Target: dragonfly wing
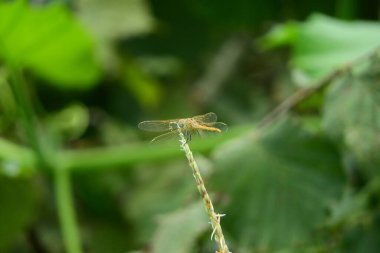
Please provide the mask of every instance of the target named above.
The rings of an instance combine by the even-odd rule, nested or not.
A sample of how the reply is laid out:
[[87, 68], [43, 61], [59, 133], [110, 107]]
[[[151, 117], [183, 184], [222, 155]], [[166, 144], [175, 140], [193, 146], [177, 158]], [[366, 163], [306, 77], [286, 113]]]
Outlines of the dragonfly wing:
[[[227, 131], [228, 130], [228, 126], [224, 123], [220, 122], [217, 122], [213, 124], [209, 124], [210, 129], [211, 128], [214, 128], [214, 130], [201, 129], [197, 129], [197, 133], [203, 138], [204, 137], [212, 137], [217, 136], [222, 133]], [[220, 132], [215, 130], [215, 129], [219, 129], [220, 131]]]
[[216, 128], [222, 131], [223, 132], [229, 131], [228, 130], [228, 125], [222, 122], [214, 122], [216, 123], [212, 124], [212, 127]]
[[217, 120], [217, 115], [215, 113], [211, 112], [203, 115], [194, 116], [193, 119], [202, 124], [208, 124], [215, 123]]
[[178, 134], [179, 133], [177, 129], [176, 131], [171, 131], [160, 135], [151, 140], [152, 145], [153, 144], [160, 143], [164, 143], [170, 141], [172, 141], [176, 139], [179, 139]]
[[169, 131], [170, 129], [170, 123], [173, 121], [167, 120], [162, 120], [164, 121], [158, 120], [154, 120], [150, 121], [145, 121], [141, 122], [138, 124], [138, 128], [146, 131], [155, 132], [162, 132]]

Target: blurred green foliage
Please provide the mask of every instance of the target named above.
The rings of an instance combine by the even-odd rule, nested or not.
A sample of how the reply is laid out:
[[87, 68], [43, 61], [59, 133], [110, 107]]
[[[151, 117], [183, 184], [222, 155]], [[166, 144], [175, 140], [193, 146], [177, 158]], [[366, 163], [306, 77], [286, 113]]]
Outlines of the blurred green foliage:
[[37, 205], [36, 192], [32, 181], [26, 178], [20, 178], [14, 179], [2, 176], [0, 178], [0, 202], [1, 206], [0, 213], [0, 220], [1, 224], [0, 231], [1, 235], [0, 244], [0, 252], [5, 252], [7, 248], [12, 245], [12, 242], [17, 241], [19, 233], [29, 224], [34, 220], [37, 213], [35, 209]]
[[291, 63], [297, 71], [301, 71], [307, 78], [307, 85], [312, 80], [317, 80], [326, 75], [334, 69], [358, 58], [378, 46], [380, 42], [380, 30], [377, 22], [363, 22], [365, 21], [350, 22], [337, 20], [320, 14], [314, 14], [307, 21], [301, 24], [296, 24], [292, 22], [280, 26], [276, 26], [266, 35], [262, 39], [262, 46], [267, 49], [280, 46], [289, 45], [293, 47], [294, 53]]
[[[251, 136], [245, 136], [230, 143], [219, 149], [216, 154], [218, 173], [216, 177], [217, 184], [224, 187], [219, 190], [229, 192], [235, 197], [224, 209], [229, 211], [225, 223], [238, 245], [255, 247], [264, 252], [284, 248], [294, 245], [302, 245], [305, 241], [312, 239], [311, 232], [318, 228], [326, 217], [326, 211], [328, 207], [339, 195], [344, 177], [337, 151], [331, 143], [321, 136], [314, 134], [295, 123], [286, 121], [275, 127], [257, 140]], [[256, 225], [253, 226], [244, 226], [248, 222]]]
[[324, 113], [324, 124], [327, 133], [335, 139], [356, 158], [357, 162], [362, 163], [364, 168], [371, 174], [377, 175], [380, 172], [378, 167], [379, 161], [376, 152], [380, 144], [377, 135], [379, 131], [380, 123], [379, 119], [377, 115], [380, 105], [379, 97], [380, 91], [378, 87], [380, 74], [379, 69], [379, 59], [375, 58], [368, 65], [364, 70], [357, 74], [349, 74], [331, 85], [330, 89], [327, 95]]
[[12, 66], [29, 68], [50, 81], [51, 84], [60, 85], [63, 87], [84, 87], [93, 85], [100, 75], [100, 70], [95, 58], [95, 54], [92, 40], [80, 25], [64, 7], [58, 4], [50, 6], [46, 8], [29, 8], [24, 1], [17, 1], [11, 4], [9, 3], [1, 3], [0, 8], [0, 58], [5, 61], [7, 65]]
[[[212, 232], [190, 171], [178, 143], [160, 143], [154, 146], [147, 144], [154, 135], [138, 131], [137, 123], [143, 120], [187, 117], [213, 111], [229, 126], [229, 131], [220, 136], [194, 139], [190, 143], [218, 213], [225, 213], [221, 221], [229, 248], [235, 253], [323, 253], [374, 253], [379, 251], [380, 230], [379, 119], [380, 52], [373, 51], [380, 46], [380, 34], [378, 17], [379, 3], [373, 0], [305, 1], [230, 1], [82, 0], [48, 1], [0, 0], [0, 252], [76, 253], [87, 252], [172, 253], [215, 252], [215, 244], [209, 239]], [[311, 87], [336, 70], [331, 81], [300, 104], [263, 128], [257, 124], [272, 108], [299, 90]]]

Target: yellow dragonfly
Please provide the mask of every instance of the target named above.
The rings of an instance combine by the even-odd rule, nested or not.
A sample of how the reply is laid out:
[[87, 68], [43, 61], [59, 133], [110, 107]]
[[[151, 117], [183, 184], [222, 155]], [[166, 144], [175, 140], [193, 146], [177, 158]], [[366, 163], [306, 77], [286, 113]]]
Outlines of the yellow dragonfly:
[[192, 135], [197, 134], [202, 135], [205, 133], [219, 133], [229, 130], [226, 124], [221, 122], [217, 122], [217, 115], [212, 112], [202, 115], [195, 116], [190, 118], [175, 119], [167, 120], [158, 120], [144, 121], [138, 124], [138, 127], [143, 130], [153, 132], [167, 132], [154, 138], [151, 142], [155, 142], [171, 138], [177, 136], [181, 131], [183, 134], [187, 142], [192, 139]]

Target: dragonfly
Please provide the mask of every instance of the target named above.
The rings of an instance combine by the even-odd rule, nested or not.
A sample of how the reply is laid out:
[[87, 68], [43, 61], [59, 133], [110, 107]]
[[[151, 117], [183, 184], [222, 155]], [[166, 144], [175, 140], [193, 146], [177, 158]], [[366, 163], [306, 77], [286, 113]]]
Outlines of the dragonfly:
[[140, 129], [151, 132], [166, 132], [154, 138], [151, 142], [156, 142], [168, 139], [177, 136], [181, 133], [183, 134], [187, 142], [191, 141], [193, 135], [196, 134], [203, 135], [209, 133], [219, 133], [227, 131], [228, 127], [225, 123], [217, 122], [217, 115], [212, 112], [202, 115], [195, 116], [190, 118], [173, 119], [167, 120], [158, 120], [144, 121], [139, 123], [138, 126]]

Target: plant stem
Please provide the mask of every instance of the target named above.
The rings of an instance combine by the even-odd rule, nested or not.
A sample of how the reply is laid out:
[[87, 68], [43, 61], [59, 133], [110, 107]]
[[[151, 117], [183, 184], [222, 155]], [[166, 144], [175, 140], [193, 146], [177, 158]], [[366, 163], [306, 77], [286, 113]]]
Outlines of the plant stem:
[[[11, 85], [12, 92], [19, 109], [25, 131], [29, 142], [32, 147], [39, 166], [47, 171], [53, 171], [55, 182], [55, 191], [59, 217], [63, 236], [64, 245], [68, 253], [81, 253], [81, 250], [78, 230], [75, 217], [74, 207], [72, 199], [71, 188], [69, 173], [66, 167], [58, 167], [59, 161], [55, 153], [51, 149], [47, 149], [42, 145], [40, 133], [37, 124], [34, 112], [25, 92], [26, 88], [26, 84], [23, 78], [21, 69], [17, 68], [13, 68], [11, 71]], [[27, 160], [33, 163], [33, 159], [28, 152], [24, 151]], [[4, 140], [1, 144], [7, 144]]]
[[[128, 169], [137, 164], [144, 162], [148, 162], [163, 161], [181, 156], [182, 152], [176, 148], [169, 147], [166, 145], [161, 145], [157, 144], [158, 148], [151, 150], [147, 149], [146, 145], [140, 143], [135, 145], [133, 144], [114, 146], [90, 148], [86, 149], [62, 150], [55, 152], [54, 157], [54, 162], [71, 171], [82, 171], [103, 170], [111, 167], [115, 167]], [[38, 158], [35, 152], [31, 148], [22, 146], [4, 139], [0, 138], [0, 159], [15, 161], [21, 165], [24, 172], [32, 174], [38, 166]], [[192, 149], [201, 153], [208, 153], [216, 147], [226, 141], [240, 136], [248, 132], [252, 127], [252, 125], [245, 125], [235, 127], [230, 131], [219, 138], [211, 140], [207, 139], [199, 140], [192, 142]]]
[[[67, 150], [60, 152], [59, 157], [60, 161], [65, 164], [66, 167], [76, 171], [100, 169], [103, 169], [111, 167], [131, 167], [142, 162], [163, 161], [182, 156], [182, 152], [175, 147], [169, 146], [165, 144], [159, 144], [155, 145], [155, 149], [147, 148], [147, 145], [137, 144], [127, 144], [118, 146], [114, 146], [93, 148], [73, 150]], [[198, 140], [194, 140], [192, 147], [198, 152], [206, 153], [211, 151], [217, 146], [228, 140], [232, 139], [239, 136], [243, 133], [247, 133], [251, 128], [250, 124], [244, 126], [236, 127], [227, 133], [217, 138]]]
[[211, 223], [213, 230], [213, 235], [215, 232], [215, 241], [217, 242], [219, 250], [215, 253], [230, 253], [230, 252], [224, 238], [223, 232], [220, 223], [220, 217], [224, 216], [215, 213], [213, 205], [210, 197], [209, 196], [202, 178], [197, 164], [195, 160], [188, 144], [180, 128], [178, 128], [181, 145], [181, 147], [185, 153], [197, 184], [197, 187], [201, 195]]
[[38, 131], [33, 112], [29, 102], [25, 93], [26, 86], [24, 82], [22, 74], [20, 69], [16, 68], [11, 70], [10, 78], [11, 80], [10, 85], [13, 95], [18, 106], [22, 121], [23, 127], [26, 133], [29, 143], [32, 147], [38, 158], [43, 165], [46, 165], [41, 144], [38, 137]]
[[56, 198], [57, 200], [58, 215], [60, 221], [64, 244], [67, 252], [72, 253], [81, 253], [82, 251], [80, 245], [79, 235], [76, 222], [76, 217], [75, 213], [73, 200], [71, 192], [71, 186], [70, 175], [68, 171], [64, 169], [56, 169], [54, 172]]
[[337, 17], [341, 18], [342, 19], [350, 20], [354, 18], [356, 13], [357, 8], [356, 1], [352, 0], [338, 0], [336, 4], [336, 10], [335, 12]]

